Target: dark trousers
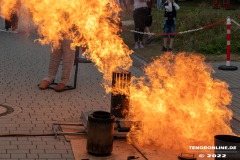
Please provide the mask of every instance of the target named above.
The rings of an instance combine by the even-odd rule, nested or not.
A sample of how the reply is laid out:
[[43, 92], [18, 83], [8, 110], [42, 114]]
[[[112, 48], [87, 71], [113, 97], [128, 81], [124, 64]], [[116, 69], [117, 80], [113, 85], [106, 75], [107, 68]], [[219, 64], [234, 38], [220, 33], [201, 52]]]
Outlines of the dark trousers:
[[12, 28], [12, 31], [16, 30], [18, 27], [18, 15], [15, 13], [13, 13], [10, 18], [10, 20], [5, 19], [5, 29], [8, 30], [11, 28]]
[[6, 19], [5, 20], [5, 28], [7, 31], [10, 27], [11, 29], [11, 21]]
[[[148, 10], [147, 7], [143, 7], [145, 8], [139, 8], [134, 10], [133, 15], [133, 17], [135, 25], [135, 31], [140, 32], [144, 32], [145, 26], [146, 26], [146, 22], [148, 14]], [[143, 34], [135, 33], [134, 34], [134, 38], [135, 42], [142, 41], [143, 41]]]

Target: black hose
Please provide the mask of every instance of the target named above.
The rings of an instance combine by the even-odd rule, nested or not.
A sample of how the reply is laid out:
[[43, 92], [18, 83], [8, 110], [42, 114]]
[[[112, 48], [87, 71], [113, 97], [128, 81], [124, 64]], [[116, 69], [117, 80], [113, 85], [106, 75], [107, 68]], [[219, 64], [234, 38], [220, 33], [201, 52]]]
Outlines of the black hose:
[[143, 156], [145, 160], [148, 160], [148, 158], [137, 148], [134, 144], [130, 144]]
[[[45, 134], [4, 134], [0, 135], [0, 139], [2, 137], [26, 137], [30, 136], [28, 137], [33, 136], [53, 136], [60, 135], [64, 135], [64, 132], [63, 134], [59, 133], [61, 134], [55, 133], [57, 134], [53, 133], [47, 133]], [[76, 132], [77, 134], [81, 134], [86, 135], [86, 132]], [[73, 135], [75, 134], [70, 134], [68, 135]], [[67, 133], [65, 134], [67, 135], [69, 134]]]
[[55, 136], [55, 134], [53, 133], [49, 133], [47, 134], [6, 134], [0, 135], [0, 137], [19, 137], [32, 136]]

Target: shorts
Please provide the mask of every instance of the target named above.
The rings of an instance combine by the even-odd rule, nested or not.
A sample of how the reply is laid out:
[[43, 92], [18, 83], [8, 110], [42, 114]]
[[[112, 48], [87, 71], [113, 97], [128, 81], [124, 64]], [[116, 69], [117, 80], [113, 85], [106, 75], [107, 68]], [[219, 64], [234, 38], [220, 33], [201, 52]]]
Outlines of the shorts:
[[176, 20], [175, 21], [174, 19], [172, 24], [167, 24], [167, 20], [164, 20], [164, 37], [167, 38], [168, 37], [168, 33], [173, 33], [169, 36], [172, 38], [174, 38], [175, 37], [174, 32], [175, 32]]

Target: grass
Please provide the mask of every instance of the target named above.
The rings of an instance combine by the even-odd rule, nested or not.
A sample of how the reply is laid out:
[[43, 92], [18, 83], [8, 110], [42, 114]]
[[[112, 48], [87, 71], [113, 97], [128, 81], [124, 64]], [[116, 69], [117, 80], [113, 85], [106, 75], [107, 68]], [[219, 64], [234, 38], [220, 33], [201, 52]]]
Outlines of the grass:
[[[193, 52], [205, 55], [207, 61], [213, 61], [226, 60], [226, 23], [222, 23], [211, 28], [175, 36], [174, 48], [174, 52]], [[201, 1], [194, 2], [179, 2], [180, 10], [178, 11], [177, 18], [176, 32], [186, 31], [199, 28], [203, 26], [209, 25], [220, 20], [224, 19], [229, 16], [240, 24], [240, 3], [232, 5], [236, 8], [234, 10], [212, 9], [212, 4], [211, 2], [204, 0]], [[145, 48], [140, 50], [135, 51], [135, 53], [149, 61], [154, 57], [158, 56], [162, 54], [163, 38], [160, 36], [154, 36], [154, 40], [149, 45], [145, 45]], [[240, 61], [240, 27], [232, 23], [231, 36], [231, 60], [236, 61]], [[153, 23], [151, 27], [151, 32], [156, 33], [162, 33], [163, 29], [163, 17], [164, 11], [155, 10], [155, 6], [152, 11], [153, 19]], [[133, 33], [129, 34], [129, 31], [123, 30], [122, 35], [124, 42], [128, 45], [130, 49], [133, 49], [134, 43]], [[132, 13], [123, 12], [123, 21], [132, 20]], [[130, 29], [134, 29], [134, 25], [123, 26]]]

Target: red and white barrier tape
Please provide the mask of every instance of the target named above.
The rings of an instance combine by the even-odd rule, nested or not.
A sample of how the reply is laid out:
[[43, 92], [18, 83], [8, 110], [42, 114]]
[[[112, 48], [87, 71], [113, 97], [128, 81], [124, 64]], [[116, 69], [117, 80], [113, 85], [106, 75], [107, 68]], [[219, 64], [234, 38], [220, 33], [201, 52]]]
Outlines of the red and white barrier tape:
[[231, 19], [231, 22], [235, 23], [239, 28], [240, 26], [240, 24], [235, 21], [236, 20]]
[[156, 33], [153, 33], [141, 32], [129, 29], [122, 27], [123, 30], [127, 30], [131, 32], [142, 34], [147, 35], [156, 35]]
[[[199, 28], [185, 31], [172, 33], [173, 34], [168, 34], [169, 35], [177, 35], [182, 34], [189, 33], [197, 31], [204, 29], [207, 29], [217, 25], [226, 21], [226, 19], [221, 19], [223, 20], [220, 20], [216, 22], [206, 26], [203, 26]], [[133, 30], [132, 30], [125, 28], [122, 27], [123, 30], [127, 30], [131, 32], [142, 34], [147, 35], [151, 35], [162, 36], [167, 35], [163, 33], [151, 33], [141, 32]]]

